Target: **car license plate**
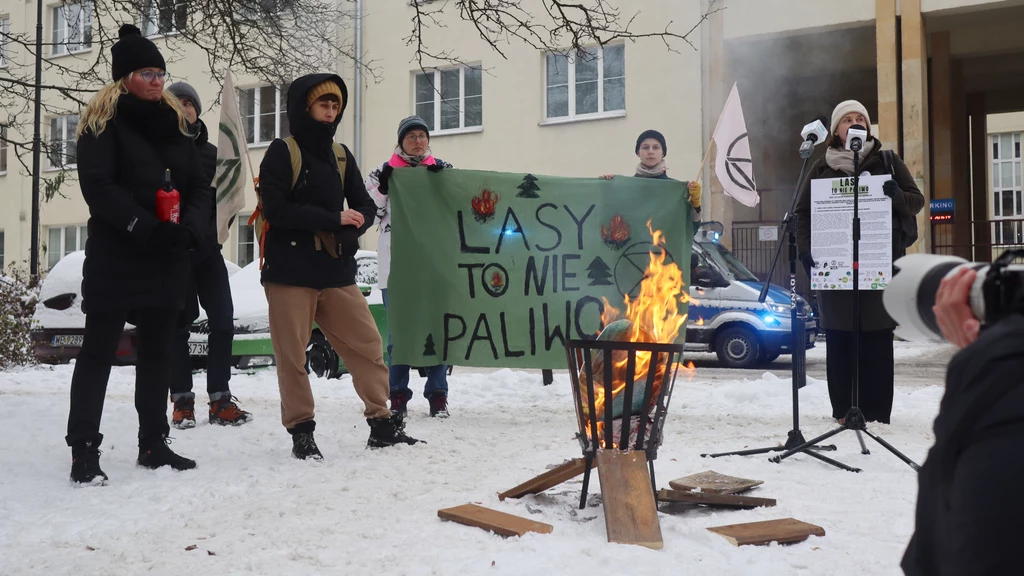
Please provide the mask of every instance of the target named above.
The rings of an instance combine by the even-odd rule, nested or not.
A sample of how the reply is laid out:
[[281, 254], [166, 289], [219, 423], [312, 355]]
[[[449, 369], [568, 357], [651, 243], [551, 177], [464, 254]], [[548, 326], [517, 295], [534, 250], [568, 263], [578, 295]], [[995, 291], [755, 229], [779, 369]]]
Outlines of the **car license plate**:
[[54, 347], [81, 347], [84, 339], [84, 335], [54, 335], [50, 344]]
[[204, 356], [208, 355], [208, 343], [202, 342], [197, 343], [189, 343], [189, 352], [190, 356]]

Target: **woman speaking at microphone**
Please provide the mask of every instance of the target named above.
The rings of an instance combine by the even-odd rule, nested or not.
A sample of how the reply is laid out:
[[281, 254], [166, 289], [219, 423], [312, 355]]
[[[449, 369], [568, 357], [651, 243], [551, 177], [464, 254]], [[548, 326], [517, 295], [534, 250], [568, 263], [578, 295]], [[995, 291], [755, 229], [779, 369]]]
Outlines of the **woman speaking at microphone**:
[[[852, 350], [855, 338], [859, 338], [859, 404], [866, 421], [890, 423], [894, 391], [894, 367], [893, 334], [896, 325], [883, 306], [882, 291], [860, 291], [860, 335], [855, 334], [854, 293], [850, 290], [837, 291], [819, 291], [817, 295], [822, 327], [826, 332], [827, 377], [833, 417], [843, 424], [852, 403], [853, 375]], [[849, 100], [839, 104], [832, 113], [830, 134], [825, 155], [813, 165], [800, 193], [795, 213], [798, 219], [797, 240], [801, 260], [809, 277], [816, 264], [811, 254], [811, 180], [850, 177], [854, 172], [853, 152], [845, 148], [849, 130], [857, 124], [869, 132], [860, 152], [859, 166], [861, 174], [882, 175], [891, 173], [893, 178], [884, 184], [884, 194], [892, 200], [892, 260], [898, 259], [916, 239], [916, 215], [923, 208], [924, 198], [906, 165], [895, 153], [891, 153], [892, 165], [887, 168], [881, 144], [870, 132], [870, 118], [866, 109], [860, 102]]]
[[[168, 465], [177, 470], [194, 468], [197, 463], [172, 452], [168, 446], [167, 400], [169, 387], [169, 353], [178, 311], [183, 307], [189, 276], [189, 249], [205, 249], [197, 232], [210, 217], [204, 207], [213, 205], [212, 192], [177, 99], [164, 92], [165, 62], [154, 43], [143, 37], [137, 27], [126, 24], [119, 29], [119, 39], [112, 47], [112, 83], [99, 90], [86, 107], [78, 127], [77, 162], [80, 186], [90, 213], [82, 292], [86, 323], [83, 345], [78, 355], [71, 384], [71, 403], [66, 441], [72, 449], [71, 481], [80, 484], [103, 483], [107, 478], [99, 466], [100, 422], [109, 375], [126, 320], [137, 327], [135, 403], [139, 419], [139, 465], [150, 469]], [[169, 174], [172, 186], [164, 180]]]

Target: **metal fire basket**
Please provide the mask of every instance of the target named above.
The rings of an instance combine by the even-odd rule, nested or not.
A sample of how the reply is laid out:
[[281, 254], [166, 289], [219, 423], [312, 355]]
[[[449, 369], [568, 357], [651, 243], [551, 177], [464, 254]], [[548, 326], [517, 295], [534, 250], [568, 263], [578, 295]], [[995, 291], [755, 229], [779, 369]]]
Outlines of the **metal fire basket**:
[[[662, 431], [683, 351], [683, 344], [647, 343], [622, 341], [570, 340], [565, 344], [579, 430], [577, 435], [586, 461], [579, 509], [585, 508], [592, 466], [598, 449], [609, 449], [645, 451], [649, 465], [652, 488], [656, 494], [654, 462], [663, 439]], [[638, 352], [649, 352], [651, 356], [647, 374], [642, 383], [643, 395], [638, 410], [634, 410], [634, 394]], [[613, 366], [624, 354], [626, 359], [624, 374], [625, 384], [620, 395], [615, 395]], [[598, 414], [595, 405], [595, 363], [604, 375], [598, 386], [603, 386], [604, 414]], [[638, 416], [635, 441], [631, 441], [631, 422], [634, 416]], [[619, 443], [615, 444], [615, 420], [619, 420]], [[661, 365], [665, 367], [658, 383], [658, 369]], [[621, 408], [617, 408], [615, 400], [622, 396]], [[599, 430], [599, 421], [603, 421], [603, 431]]]

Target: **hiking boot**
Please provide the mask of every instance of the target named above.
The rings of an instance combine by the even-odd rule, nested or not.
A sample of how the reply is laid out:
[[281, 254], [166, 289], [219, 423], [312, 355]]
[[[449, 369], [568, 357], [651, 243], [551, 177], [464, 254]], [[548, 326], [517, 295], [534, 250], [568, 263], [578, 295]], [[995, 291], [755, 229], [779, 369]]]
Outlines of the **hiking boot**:
[[392, 412], [397, 412], [403, 415], [407, 412], [407, 406], [412, 396], [411, 391], [407, 390], [406, 391], [393, 393], [390, 396], [391, 407], [390, 408]]
[[151, 469], [155, 469], [169, 465], [175, 470], [180, 471], [194, 469], [197, 465], [195, 461], [181, 456], [172, 451], [169, 447], [171, 441], [170, 437], [159, 437], [149, 440], [140, 440], [139, 456], [137, 462], [140, 466]]
[[301, 432], [293, 434], [293, 443], [292, 454], [295, 458], [304, 460], [311, 459], [319, 461], [323, 460], [322, 454], [319, 450], [314, 438], [313, 432]]
[[404, 418], [402, 414], [396, 411], [392, 411], [390, 416], [386, 418], [368, 418], [367, 422], [370, 427], [370, 434], [367, 443], [367, 448], [382, 448], [402, 444], [412, 445], [422, 441], [411, 437], [405, 434], [404, 429]]
[[99, 465], [100, 452], [98, 448], [100, 441], [86, 441], [72, 447], [73, 462], [70, 477], [72, 483], [83, 485], [104, 485], [108, 479], [107, 475], [102, 471]]
[[251, 413], [240, 409], [236, 402], [238, 399], [232, 396], [209, 402], [209, 423], [214, 424], [239, 426], [250, 422], [253, 418]]
[[429, 399], [430, 411], [430, 417], [443, 418], [448, 418], [450, 415], [447, 404], [447, 395], [443, 392], [433, 394]]
[[177, 429], [185, 429], [194, 428], [196, 424], [194, 405], [194, 398], [180, 398], [174, 402], [174, 406], [172, 420], [172, 425]]

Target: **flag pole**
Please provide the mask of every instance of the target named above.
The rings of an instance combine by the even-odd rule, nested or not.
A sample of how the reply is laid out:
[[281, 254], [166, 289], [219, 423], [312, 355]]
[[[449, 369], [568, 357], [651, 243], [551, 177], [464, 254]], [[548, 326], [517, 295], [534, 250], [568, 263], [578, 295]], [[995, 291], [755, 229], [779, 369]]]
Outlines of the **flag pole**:
[[[707, 162], [719, 128], [722, 117], [725, 111], [725, 107], [723, 104], [723, 109], [717, 121], [706, 151], [698, 170], [697, 174], [693, 181], [699, 181], [703, 170]], [[733, 89], [737, 86], [734, 81]]]

